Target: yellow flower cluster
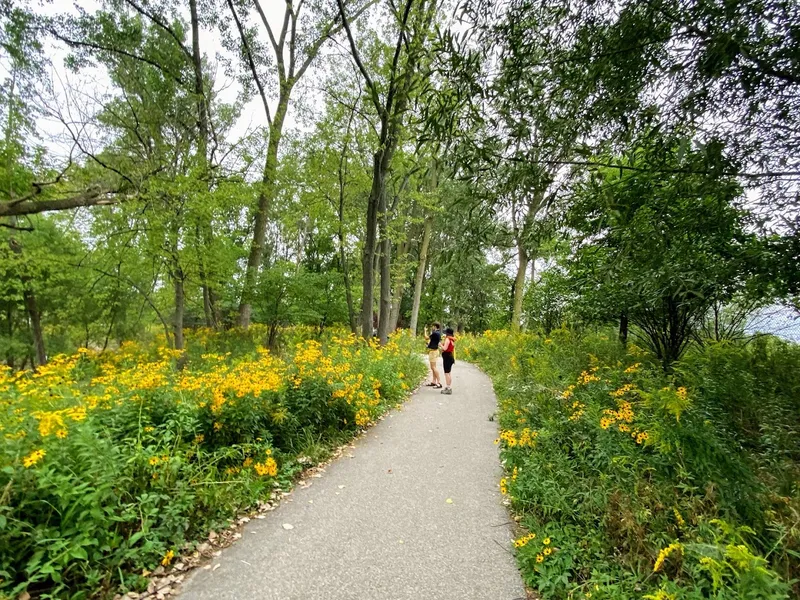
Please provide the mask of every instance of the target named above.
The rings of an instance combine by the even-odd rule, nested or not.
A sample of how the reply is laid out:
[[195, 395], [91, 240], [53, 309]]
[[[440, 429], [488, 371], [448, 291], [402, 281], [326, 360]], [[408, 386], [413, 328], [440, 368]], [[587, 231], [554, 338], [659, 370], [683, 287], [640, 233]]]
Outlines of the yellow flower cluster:
[[75, 422], [79, 422], [85, 420], [87, 415], [86, 408], [82, 406], [77, 406], [61, 410], [51, 411], [35, 411], [31, 414], [38, 420], [38, 429], [41, 436], [46, 437], [54, 433], [58, 437], [63, 439], [67, 434], [67, 427], [64, 419], [69, 419]]
[[632, 427], [631, 425], [635, 419], [635, 414], [632, 403], [628, 401], [619, 398], [634, 388], [627, 385], [610, 394], [617, 398], [618, 410], [607, 409], [603, 411], [604, 415], [600, 420], [600, 427], [605, 430], [615, 425], [620, 432], [630, 434], [637, 444], [643, 444], [649, 437], [648, 433]]
[[515, 540], [514, 545], [517, 549], [525, 546], [536, 538], [536, 533], [533, 532]]
[[273, 457], [268, 456], [264, 462], [255, 463], [254, 468], [256, 472], [259, 476], [263, 476], [276, 477], [278, 470], [277, 463]]
[[599, 367], [592, 367], [591, 371], [583, 371], [579, 377], [577, 383], [579, 385], [586, 385], [592, 382], [600, 381], [600, 377], [598, 377], [595, 373]]
[[231, 366], [224, 362], [224, 357], [215, 357], [219, 362], [210, 371], [197, 372], [185, 371], [181, 373], [175, 384], [177, 391], [193, 393], [202, 405], [208, 403], [213, 413], [218, 415], [229, 401], [247, 396], [258, 398], [266, 393], [279, 391], [284, 384], [287, 367], [280, 359], [271, 355], [267, 349], [259, 348], [257, 360], [243, 361]]
[[499, 485], [501, 493], [501, 494], [506, 495], [508, 494], [508, 486], [507, 488], [508, 482], [506, 477], [500, 479]]
[[524, 447], [534, 447], [539, 433], [526, 427], [520, 432], [518, 437], [516, 432], [513, 430], [502, 430], [499, 439], [495, 442], [503, 441], [508, 448], [512, 448], [517, 446]]
[[516, 432], [513, 430], [502, 430], [500, 434], [499, 441], [503, 441], [507, 447], [512, 448], [516, 446], [518, 442], [517, 443]]
[[[658, 590], [655, 594], [649, 595], [645, 595], [644, 598], [646, 600], [676, 600], [675, 594], [670, 594], [663, 590]], [[703, 562], [703, 558], [708, 558], [706, 557], [701, 558], [701, 563]]]
[[624, 385], [618, 389], [609, 393], [610, 396], [616, 399], [621, 398], [627, 394], [633, 392], [637, 390], [636, 384], [629, 383]]
[[666, 559], [674, 552], [682, 553], [682, 545], [678, 542], [674, 542], [660, 551], [655, 563], [654, 567], [653, 572], [657, 572], [661, 570]]
[[32, 452], [27, 456], [23, 460], [23, 464], [25, 468], [29, 468], [39, 462], [45, 456], [46, 452], [44, 449], [39, 449]]
[[535, 441], [539, 434], [538, 431], [533, 431], [529, 428], [526, 427], [521, 431], [518, 444], [522, 447], [535, 447]]
[[574, 401], [572, 405], [572, 409], [573, 411], [569, 418], [570, 421], [576, 421], [580, 419], [584, 413], [585, 409], [585, 404], [578, 401]]
[[641, 363], [635, 363], [624, 370], [624, 373], [629, 374], [635, 373], [636, 372], [640, 369], [641, 365]]
[[[151, 392], [168, 393], [176, 403], [211, 411], [214, 432], [235, 427], [235, 409], [240, 406], [268, 412], [275, 422], [288, 418], [288, 410], [281, 400], [281, 393], [308, 380], [328, 387], [333, 400], [343, 400], [353, 406], [357, 426], [366, 426], [378, 416], [383, 399], [409, 387], [410, 379], [402, 373], [385, 381], [366, 374], [365, 367], [386, 358], [400, 357], [404, 352], [403, 339], [394, 335], [383, 348], [373, 341], [368, 345], [350, 334], [331, 337], [324, 350], [320, 342], [311, 340], [297, 345], [292, 360], [284, 360], [259, 347], [254, 356], [233, 360], [230, 353], [212, 351], [200, 353], [201, 361], [184, 362], [179, 370], [175, 362], [187, 354], [164, 347], [126, 342], [117, 350], [100, 353], [83, 348], [70, 356], [58, 355], [36, 371], [14, 372], [6, 366], [0, 366], [0, 436], [9, 443], [30, 439], [19, 453], [25, 466], [31, 467], [41, 462], [49, 445], [69, 436], [70, 431], [96, 411], [106, 410], [129, 403], [145, 403], [155, 399]], [[214, 336], [227, 336], [208, 330], [186, 332], [190, 355], [195, 343], [215, 343]], [[271, 458], [263, 462], [253, 461], [250, 466], [264, 475], [275, 476], [278, 467]], [[255, 326], [246, 332], [236, 332], [254, 342], [267, 336], [266, 328]], [[143, 423], [140, 433], [151, 438], [156, 430], [151, 424]], [[165, 461], [166, 457], [145, 457], [153, 467]], [[205, 442], [202, 433], [193, 440], [198, 446]], [[245, 400], [259, 402], [257, 406], [244, 405]]]
[[618, 410], [607, 409], [602, 412], [607, 416], [601, 418], [600, 425], [603, 429], [607, 429], [616, 422], [628, 423], [632, 423], [635, 417], [631, 402], [625, 401], [618, 401]]

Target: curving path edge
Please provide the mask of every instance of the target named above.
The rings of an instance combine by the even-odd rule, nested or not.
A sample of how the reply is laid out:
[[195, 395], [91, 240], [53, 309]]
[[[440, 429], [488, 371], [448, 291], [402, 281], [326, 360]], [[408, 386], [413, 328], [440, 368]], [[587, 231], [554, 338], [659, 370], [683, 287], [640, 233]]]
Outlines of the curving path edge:
[[195, 570], [184, 585], [180, 600], [523, 600], [527, 597], [512, 552], [512, 528], [497, 485], [502, 473], [496, 444], [497, 427], [489, 418], [497, 408], [490, 380], [474, 366], [459, 361], [454, 368], [454, 393], [450, 397], [425, 387], [355, 442], [339, 459], [330, 464], [321, 478], [310, 478], [311, 486], [297, 489], [265, 518], [247, 523], [241, 539], [214, 561], [214, 569]]

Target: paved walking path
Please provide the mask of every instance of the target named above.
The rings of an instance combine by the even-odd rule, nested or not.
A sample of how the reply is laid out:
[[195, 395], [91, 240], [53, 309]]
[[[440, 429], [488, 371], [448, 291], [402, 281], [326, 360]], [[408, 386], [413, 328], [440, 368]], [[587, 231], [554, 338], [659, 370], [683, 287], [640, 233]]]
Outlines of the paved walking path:
[[502, 474], [498, 459], [496, 423], [488, 421], [496, 406], [490, 380], [475, 367], [459, 362], [454, 369], [455, 381], [453, 396], [446, 396], [431, 388], [421, 388], [401, 410], [392, 412], [327, 468], [322, 478], [312, 478], [313, 486], [296, 490], [263, 520], [253, 520], [244, 528], [243, 537], [216, 559], [219, 568], [196, 571], [184, 586], [181, 600], [522, 600], [526, 596], [511, 550], [512, 533], [497, 485]]

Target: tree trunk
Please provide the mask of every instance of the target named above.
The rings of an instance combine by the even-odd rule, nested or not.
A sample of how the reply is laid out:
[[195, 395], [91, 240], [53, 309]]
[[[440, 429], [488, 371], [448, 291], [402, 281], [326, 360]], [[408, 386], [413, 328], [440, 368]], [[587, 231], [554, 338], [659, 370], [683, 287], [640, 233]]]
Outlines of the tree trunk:
[[518, 267], [514, 285], [512, 317], [511, 327], [513, 332], [518, 332], [521, 328], [523, 304], [526, 275], [528, 263], [528, 255], [523, 246], [518, 243]]
[[348, 266], [344, 248], [343, 235], [340, 230], [340, 260], [342, 269], [346, 295], [346, 299], [348, 310], [348, 318], [351, 332], [355, 335], [358, 335], [358, 319], [355, 311]]
[[7, 328], [7, 334], [10, 342], [7, 350], [6, 361], [7, 365], [13, 370], [15, 366], [15, 358], [12, 349], [13, 335], [14, 331], [13, 322], [13, 306], [10, 302], [6, 308]]
[[[202, 55], [200, 47], [200, 29], [197, 0], [189, 0], [192, 35], [192, 60], [194, 79], [194, 92], [196, 97], [198, 121], [198, 131], [197, 154], [201, 171], [200, 179], [205, 180], [208, 174], [208, 152], [209, 126], [208, 109], [202, 67]], [[197, 227], [199, 263], [200, 276], [203, 295], [204, 310], [207, 327], [217, 329], [219, 325], [218, 310], [216, 303], [216, 296], [210, 283], [202, 252], [211, 243], [213, 236], [210, 222]]]
[[253, 296], [257, 281], [257, 276], [263, 260], [267, 221], [276, 190], [275, 182], [278, 164], [278, 152], [284, 121], [288, 108], [288, 104], [292, 88], [287, 83], [281, 91], [276, 112], [270, 128], [269, 141], [256, 213], [253, 232], [253, 239], [246, 269], [239, 311], [239, 326], [245, 328], [249, 326], [251, 319]]
[[44, 366], [47, 362], [47, 356], [43, 336], [41, 322], [41, 318], [34, 292], [30, 288], [26, 288], [23, 294], [26, 308], [30, 320], [33, 342], [36, 358], [36, 366]]
[[[391, 241], [385, 236], [381, 241], [380, 270], [379, 322], [378, 327], [378, 336], [382, 345], [388, 343], [388, 335], [390, 332], [391, 298]], [[387, 231], [384, 235], [388, 235]]]
[[184, 350], [184, 340], [183, 327], [185, 308], [185, 300], [183, 275], [180, 269], [176, 269], [174, 276], [175, 308], [174, 321], [173, 328], [174, 346], [176, 350]]
[[348, 265], [345, 248], [345, 239], [343, 227], [343, 223], [344, 193], [340, 192], [338, 233], [340, 261], [345, 288], [349, 322], [351, 332], [355, 335], [358, 335], [358, 324], [354, 306]]
[[366, 224], [366, 231], [362, 267], [363, 265], [362, 316], [362, 337], [368, 339], [372, 337], [373, 329], [373, 313], [375, 260], [377, 251], [377, 241], [379, 208], [382, 204], [381, 197], [385, 195], [385, 174], [387, 169], [383, 167], [386, 160], [387, 149], [381, 149], [374, 155], [372, 188], [368, 200]]
[[398, 248], [396, 260], [396, 267], [399, 271], [396, 275], [393, 289], [390, 316], [390, 331], [395, 331], [398, 325], [402, 301], [406, 283], [407, 277], [406, 261], [408, 252], [408, 237], [402, 242]]
[[628, 317], [627, 313], [623, 312], [620, 314], [619, 327], [619, 340], [623, 345], [627, 345], [628, 335]]
[[424, 277], [426, 267], [429, 245], [432, 232], [432, 217], [429, 215], [425, 217], [424, 226], [423, 237], [419, 253], [419, 261], [415, 278], [415, 283], [410, 326], [410, 329], [413, 335], [417, 334], [418, 321]]

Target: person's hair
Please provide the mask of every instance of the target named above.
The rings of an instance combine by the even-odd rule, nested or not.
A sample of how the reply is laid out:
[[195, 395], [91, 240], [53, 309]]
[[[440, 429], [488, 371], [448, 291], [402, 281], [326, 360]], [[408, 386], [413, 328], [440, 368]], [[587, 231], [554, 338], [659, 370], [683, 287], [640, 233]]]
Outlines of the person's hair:
[[437, 322], [435, 322], [432, 324], [435, 329], [439, 329], [441, 327], [439, 323]]
[[445, 331], [445, 334], [450, 336], [454, 335], [454, 331], [452, 328], [448, 327]]

